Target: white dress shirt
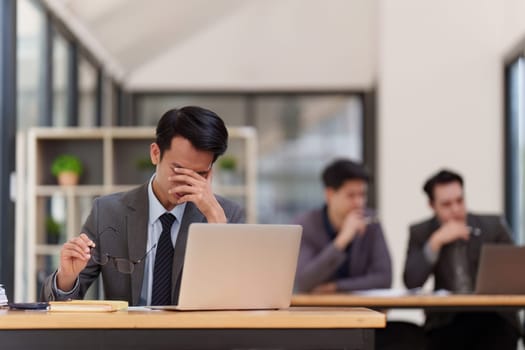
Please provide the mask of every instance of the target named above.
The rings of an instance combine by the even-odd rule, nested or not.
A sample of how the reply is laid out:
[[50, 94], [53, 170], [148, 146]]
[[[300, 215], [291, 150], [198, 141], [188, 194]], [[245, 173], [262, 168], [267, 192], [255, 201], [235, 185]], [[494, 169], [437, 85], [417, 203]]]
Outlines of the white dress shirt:
[[[149, 182], [148, 187], [149, 212], [148, 229], [148, 236], [146, 250], [147, 253], [158, 241], [162, 232], [162, 224], [159, 218], [167, 212], [153, 192], [152, 186], [152, 182], [155, 176], [154, 174]], [[139, 305], [150, 305], [151, 303], [154, 265], [156, 253], [156, 247], [146, 256], [144, 270], [144, 278], [140, 294]], [[186, 205], [186, 203], [178, 205], [169, 212], [176, 218], [171, 228], [171, 238], [174, 248], [176, 242], [180, 226]]]

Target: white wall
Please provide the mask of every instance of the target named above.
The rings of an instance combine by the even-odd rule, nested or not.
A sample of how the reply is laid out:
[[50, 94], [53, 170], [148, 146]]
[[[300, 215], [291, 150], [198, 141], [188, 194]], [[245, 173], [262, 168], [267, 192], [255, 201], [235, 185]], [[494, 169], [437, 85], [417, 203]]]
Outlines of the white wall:
[[377, 35], [377, 0], [266, 0], [246, 2], [239, 9], [212, 25], [206, 26], [182, 42], [177, 42], [163, 53], [132, 72], [125, 79], [126, 87], [131, 90], [170, 89], [231, 89], [235, 90], [254, 89], [368, 89], [373, 85], [375, 79]]
[[504, 14], [504, 28], [505, 26], [504, 37], [502, 43], [505, 48], [512, 47], [517, 43], [525, 38], [525, 0], [504, 0], [505, 9]]
[[503, 56], [511, 44], [525, 33], [523, 1], [473, 0], [456, 1], [384, 0], [379, 4], [379, 132], [379, 204], [388, 239], [394, 259], [394, 282], [396, 287], [402, 287], [401, 276], [405, 258], [409, 224], [427, 217], [431, 214], [421, 188], [425, 179], [439, 168], [446, 166], [460, 172], [465, 177], [467, 206], [473, 211], [502, 213], [504, 204], [503, 95]]
[[165, 89], [311, 89], [321, 90], [325, 88], [367, 89], [377, 83], [379, 92], [378, 164], [379, 168], [379, 206], [394, 259], [395, 286], [400, 287], [406, 247], [408, 225], [431, 214], [421, 188], [424, 180], [440, 167], [447, 166], [463, 174], [466, 181], [467, 204], [473, 211], [503, 212], [503, 140], [502, 57], [525, 33], [525, 0], [446, 0], [437, 2], [426, 0], [333, 0], [323, 1], [301, 0], [269, 0], [248, 2], [212, 26], [206, 27], [129, 74], [125, 79], [127, 88], [132, 90]]

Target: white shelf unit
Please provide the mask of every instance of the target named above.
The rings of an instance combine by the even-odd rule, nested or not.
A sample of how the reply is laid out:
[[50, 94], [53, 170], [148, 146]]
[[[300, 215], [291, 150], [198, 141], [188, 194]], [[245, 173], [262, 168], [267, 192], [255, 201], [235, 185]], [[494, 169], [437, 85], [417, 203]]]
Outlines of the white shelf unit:
[[[136, 163], [139, 158], [149, 158], [149, 146], [155, 139], [155, 128], [139, 127], [104, 127], [100, 128], [34, 128], [18, 135], [17, 146], [17, 199], [15, 261], [15, 301], [33, 301], [37, 299], [42, 278], [58, 266], [61, 244], [80, 233], [80, 229], [91, 208], [91, 201], [98, 196], [131, 189], [147, 181], [152, 172], [143, 174], [136, 168]], [[221, 184], [218, 174], [221, 170], [214, 166], [213, 192], [237, 201], [245, 207], [248, 223], [257, 223], [256, 203], [257, 141], [255, 129], [250, 127], [229, 128], [229, 146], [227, 154], [235, 156], [238, 161], [240, 169], [237, 176], [238, 184]], [[81, 177], [79, 185], [67, 187], [58, 186], [50, 170], [52, 161], [57, 155], [65, 153], [74, 154], [80, 158], [84, 166], [84, 173]], [[47, 242], [46, 221], [55, 206], [62, 207], [63, 234], [60, 242]]]

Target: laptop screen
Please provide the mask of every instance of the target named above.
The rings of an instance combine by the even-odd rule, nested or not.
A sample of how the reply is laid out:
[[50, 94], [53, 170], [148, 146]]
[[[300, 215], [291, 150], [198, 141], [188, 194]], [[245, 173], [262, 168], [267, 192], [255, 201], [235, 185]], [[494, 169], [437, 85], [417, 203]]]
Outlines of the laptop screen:
[[525, 264], [525, 247], [515, 246], [508, 244], [484, 244], [482, 248], [476, 283], [476, 294], [525, 294], [525, 279], [521, 278]]
[[287, 308], [290, 303], [298, 257], [302, 228], [298, 225], [227, 224], [199, 224], [195, 223], [190, 225], [189, 229], [180, 290], [178, 309], [194, 310], [201, 309], [266, 309]]

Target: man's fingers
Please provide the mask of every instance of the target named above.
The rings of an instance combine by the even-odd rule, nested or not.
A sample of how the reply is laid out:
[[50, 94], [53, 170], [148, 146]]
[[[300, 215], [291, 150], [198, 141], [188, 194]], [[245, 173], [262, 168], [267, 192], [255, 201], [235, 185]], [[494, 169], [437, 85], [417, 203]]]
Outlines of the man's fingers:
[[83, 260], [81, 261], [86, 261], [90, 259], [90, 255], [88, 254], [80, 253], [76, 251], [70, 251], [64, 256], [68, 258], [73, 258]]
[[175, 193], [194, 194], [203, 193], [204, 191], [205, 190], [198, 186], [181, 185], [177, 185], [169, 190], [169, 193]]
[[78, 252], [80, 251], [74, 250], [64, 250], [63, 254], [62, 255], [63, 258], [69, 259], [73, 258], [74, 259], [82, 259], [80, 260], [86, 261], [90, 259], [91, 255], [88, 253]]
[[169, 176], [168, 180], [173, 182], [187, 184], [193, 186], [199, 186], [197, 185], [202, 184], [206, 183], [206, 179], [203, 177], [197, 174], [194, 176], [178, 174], [170, 177]]
[[82, 259], [89, 259], [90, 257], [90, 249], [87, 245], [85, 246], [79, 245], [78, 242], [74, 241], [70, 241], [70, 242], [65, 243], [62, 250], [65, 255], [65, 256], [76, 257], [82, 257]]
[[91, 247], [95, 247], [95, 243], [84, 233], [81, 233], [79, 237], [81, 239], [85, 242], [87, 246]]
[[172, 168], [174, 172], [174, 175], [173, 175], [167, 180], [174, 181], [169, 179], [172, 178], [177, 179], [179, 178], [183, 178], [180, 176], [186, 176], [192, 178], [196, 180], [202, 180], [204, 179], [210, 174], [211, 168], [207, 170], [200, 173], [190, 169], [184, 168]]
[[91, 247], [92, 242], [84, 233], [84, 236], [80, 236], [72, 239], [70, 242], [79, 246], [83, 251], [88, 252], [89, 252]]

